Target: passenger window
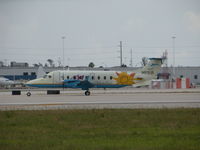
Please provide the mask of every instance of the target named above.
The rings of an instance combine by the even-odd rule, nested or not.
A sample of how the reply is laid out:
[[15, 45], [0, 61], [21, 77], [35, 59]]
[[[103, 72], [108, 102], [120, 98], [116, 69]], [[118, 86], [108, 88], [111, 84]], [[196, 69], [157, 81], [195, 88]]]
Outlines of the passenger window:
[[53, 76], [50, 75], [47, 77], [51, 78]]
[[92, 76], [92, 80], [94, 80], [94, 76]]
[[104, 80], [106, 80], [106, 76], [104, 76]]
[[69, 79], [69, 76], [67, 76], [67, 79]]
[[100, 80], [100, 76], [98, 76], [98, 80]]
[[114, 79], [112, 78], [114, 77], [110, 76], [110, 80]]

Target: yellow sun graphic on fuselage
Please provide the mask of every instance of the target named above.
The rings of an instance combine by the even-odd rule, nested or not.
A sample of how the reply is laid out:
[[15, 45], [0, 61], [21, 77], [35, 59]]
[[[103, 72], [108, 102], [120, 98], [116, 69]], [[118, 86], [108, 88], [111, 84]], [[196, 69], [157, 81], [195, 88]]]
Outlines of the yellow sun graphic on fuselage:
[[116, 73], [118, 77], [116, 78], [112, 78], [117, 81], [117, 84], [122, 85], [130, 85], [135, 84], [134, 79], [134, 77], [135, 73], [131, 73], [130, 75], [125, 72], [121, 72], [121, 73], [116, 72]]

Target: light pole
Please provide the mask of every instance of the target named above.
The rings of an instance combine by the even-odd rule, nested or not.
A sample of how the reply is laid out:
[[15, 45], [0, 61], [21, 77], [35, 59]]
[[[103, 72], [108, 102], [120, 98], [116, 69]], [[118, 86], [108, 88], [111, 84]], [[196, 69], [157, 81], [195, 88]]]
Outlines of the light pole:
[[173, 44], [172, 42], [173, 46], [173, 76], [176, 77], [175, 70], [175, 38], [177, 37], [173, 36], [172, 35], [172, 40]]
[[120, 41], [120, 67], [122, 67], [122, 62], [123, 64], [122, 59], [122, 41]]
[[69, 70], [70, 62], [70, 58], [67, 58], [68, 62], [68, 68]]
[[130, 67], [133, 67], [132, 54], [132, 48], [130, 51]]
[[65, 62], [64, 57], [64, 41], [66, 37], [64, 36], [62, 36], [62, 42], [63, 54], [63, 71], [64, 69], [65, 63], [64, 60]]

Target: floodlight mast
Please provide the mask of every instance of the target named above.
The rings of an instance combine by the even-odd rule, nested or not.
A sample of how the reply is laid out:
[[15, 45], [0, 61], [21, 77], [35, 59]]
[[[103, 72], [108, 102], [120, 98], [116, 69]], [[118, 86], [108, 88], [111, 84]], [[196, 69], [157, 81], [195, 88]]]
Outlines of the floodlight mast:
[[175, 68], [175, 41], [176, 37], [174, 36], [172, 36], [173, 46], [173, 73], [174, 79], [176, 77]]
[[66, 37], [64, 36], [62, 36], [62, 42], [63, 54], [63, 71], [65, 67], [65, 62], [64, 53], [65, 55], [64, 50], [64, 41]]

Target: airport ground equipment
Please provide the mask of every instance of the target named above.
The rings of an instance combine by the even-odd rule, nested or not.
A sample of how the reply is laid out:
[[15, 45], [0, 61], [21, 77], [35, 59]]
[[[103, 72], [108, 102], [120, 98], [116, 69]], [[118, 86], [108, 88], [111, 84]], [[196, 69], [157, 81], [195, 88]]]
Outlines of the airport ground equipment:
[[21, 95], [21, 91], [19, 90], [13, 90], [12, 93], [12, 95]]

